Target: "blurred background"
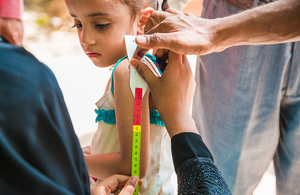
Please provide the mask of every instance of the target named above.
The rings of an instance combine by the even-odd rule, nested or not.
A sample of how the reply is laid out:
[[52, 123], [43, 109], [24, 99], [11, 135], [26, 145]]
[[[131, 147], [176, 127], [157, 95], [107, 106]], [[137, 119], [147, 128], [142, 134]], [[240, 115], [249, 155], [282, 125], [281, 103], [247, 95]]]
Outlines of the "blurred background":
[[111, 72], [107, 69], [102, 69], [95, 67], [81, 49], [75, 28], [70, 28], [74, 25], [66, 8], [63, 0], [25, 0], [25, 11], [23, 15], [24, 27], [24, 39], [23, 43], [26, 49], [33, 53], [38, 59], [50, 67], [56, 76], [63, 93], [77, 135], [80, 139], [81, 146], [89, 145], [92, 134], [97, 128], [95, 121], [96, 114], [94, 113], [95, 103], [103, 94], [107, 80], [108, 80]]
[[[54, 73], [62, 90], [74, 127], [76, 133], [79, 139], [81, 146], [85, 146], [90, 144], [92, 136], [98, 127], [95, 121], [96, 115], [93, 110], [96, 109], [95, 102], [103, 95], [106, 85], [111, 73], [110, 68], [97, 68], [88, 58], [81, 49], [75, 28], [71, 28], [73, 23], [66, 8], [63, 0], [24, 0], [25, 6], [25, 11], [23, 15], [24, 27], [24, 39], [23, 43], [25, 48], [35, 55], [39, 60], [47, 65]], [[272, 164], [271, 164], [255, 191], [253, 195], [275, 195], [275, 183], [276, 181]], [[184, 12], [190, 11], [199, 18], [202, 10], [202, 0], [190, 0], [188, 4], [180, 6]], [[195, 68], [196, 56], [188, 56], [193, 72]]]

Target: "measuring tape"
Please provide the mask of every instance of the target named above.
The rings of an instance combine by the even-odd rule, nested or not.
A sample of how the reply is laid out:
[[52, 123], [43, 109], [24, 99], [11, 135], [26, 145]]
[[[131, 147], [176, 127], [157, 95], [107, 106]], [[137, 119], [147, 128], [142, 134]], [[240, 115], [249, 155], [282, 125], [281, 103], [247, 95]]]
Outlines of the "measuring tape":
[[[139, 177], [140, 167], [140, 150], [141, 144], [140, 146], [141, 140], [141, 120], [142, 98], [147, 90], [147, 85], [143, 78], [139, 75], [135, 68], [131, 65], [130, 66], [130, 87], [132, 92], [134, 96], [134, 118], [133, 125], [132, 154], [131, 175], [134, 175]], [[137, 49], [137, 45], [135, 41], [136, 36], [130, 35], [125, 35], [125, 41], [127, 53], [129, 61], [131, 61], [133, 56], [135, 55]], [[146, 61], [144, 57], [143, 57], [147, 51], [143, 51], [142, 55], [138, 55], [143, 63], [146, 63]], [[139, 185], [137, 185], [134, 195], [138, 195], [139, 191]], [[151, 66], [152, 66], [154, 70], [156, 67], [152, 62]], [[160, 76], [159, 74], [156, 76]]]
[[[135, 175], [135, 176], [139, 177], [140, 165], [140, 153], [141, 133], [141, 119], [142, 99], [142, 88], [135, 88], [134, 108], [134, 113], [133, 130], [132, 149], [132, 160], [131, 171], [131, 175]], [[134, 195], [138, 195], [139, 191], [139, 184], [138, 184], [135, 190]]]
[[[132, 141], [132, 156], [131, 171], [131, 175], [135, 175], [135, 176], [139, 177], [140, 167], [140, 150], [141, 144], [140, 146], [141, 140], [141, 120], [142, 98], [145, 93], [147, 89], [147, 85], [140, 75], [137, 72], [135, 68], [131, 65], [130, 66], [130, 87], [132, 92], [134, 96], [134, 115]], [[137, 46], [135, 42], [135, 36], [129, 35], [125, 35], [125, 43], [129, 61], [131, 61], [132, 57], [134, 54], [137, 47]], [[139, 184], [138, 184], [135, 190], [134, 195], [138, 195], [139, 191]]]

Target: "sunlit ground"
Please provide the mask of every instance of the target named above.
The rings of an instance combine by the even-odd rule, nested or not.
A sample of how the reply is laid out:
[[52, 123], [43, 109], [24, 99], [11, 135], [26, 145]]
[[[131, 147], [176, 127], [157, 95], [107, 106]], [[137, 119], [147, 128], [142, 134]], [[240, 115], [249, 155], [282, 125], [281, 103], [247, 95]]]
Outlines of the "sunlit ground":
[[[96, 114], [94, 112], [95, 106], [95, 102], [101, 97], [104, 92], [106, 85], [111, 73], [109, 69], [101, 69], [94, 66], [93, 64], [83, 52], [80, 47], [77, 35], [74, 30], [70, 32], [65, 28], [61, 30], [45, 34], [36, 25], [33, 21], [35, 16], [34, 13], [24, 13], [24, 27], [25, 33], [23, 45], [41, 61], [47, 65], [54, 73], [62, 90], [74, 127], [76, 133], [82, 146], [90, 145], [91, 137], [98, 127], [95, 121]], [[275, 178], [273, 169], [270, 167], [263, 177], [254, 194], [257, 195], [275, 195]], [[188, 56], [193, 69], [194, 70], [196, 60], [195, 56]], [[174, 184], [176, 183], [174, 179]]]

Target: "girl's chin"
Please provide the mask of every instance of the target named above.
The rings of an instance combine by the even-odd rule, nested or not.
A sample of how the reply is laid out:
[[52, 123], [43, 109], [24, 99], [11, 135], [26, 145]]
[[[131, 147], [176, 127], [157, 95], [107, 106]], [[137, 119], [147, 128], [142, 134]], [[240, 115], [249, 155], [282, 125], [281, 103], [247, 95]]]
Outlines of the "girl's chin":
[[94, 64], [95, 66], [103, 68], [105, 67], [109, 67], [117, 63], [119, 59], [120, 59], [125, 55], [120, 56], [122, 57], [116, 56], [109, 58], [103, 58], [103, 56], [101, 57], [94, 58], [90, 58]]
[[106, 63], [102, 61], [98, 60], [92, 59], [93, 64], [98, 67], [103, 68], [108, 67], [114, 64], [112, 63]]

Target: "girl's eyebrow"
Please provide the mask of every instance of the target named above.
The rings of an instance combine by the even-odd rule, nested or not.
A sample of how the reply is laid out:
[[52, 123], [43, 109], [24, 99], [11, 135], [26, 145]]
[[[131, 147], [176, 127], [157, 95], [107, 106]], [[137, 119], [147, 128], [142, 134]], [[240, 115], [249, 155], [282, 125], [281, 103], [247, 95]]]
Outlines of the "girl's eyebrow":
[[94, 17], [101, 16], [105, 16], [109, 15], [109, 14], [101, 12], [96, 12], [98, 13], [93, 13], [86, 16], [89, 17]]
[[77, 18], [77, 16], [73, 14], [70, 13], [70, 16], [73, 18]]
[[[96, 12], [98, 13], [93, 13], [86, 16], [88, 19], [90, 17], [91, 18], [99, 16], [105, 16], [109, 15], [109, 14], [101, 12]], [[76, 18], [78, 17], [74, 14], [70, 13], [70, 14], [72, 18]]]

